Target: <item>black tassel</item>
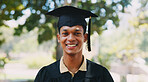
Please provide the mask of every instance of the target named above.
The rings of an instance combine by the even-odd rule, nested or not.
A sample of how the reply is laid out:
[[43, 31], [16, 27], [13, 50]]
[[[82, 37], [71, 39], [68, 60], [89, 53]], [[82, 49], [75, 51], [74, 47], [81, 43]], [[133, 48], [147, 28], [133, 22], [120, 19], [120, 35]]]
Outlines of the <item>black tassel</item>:
[[88, 26], [88, 42], [87, 40], [88, 51], [91, 51], [91, 44], [90, 40], [91, 30], [91, 17], [90, 15]]

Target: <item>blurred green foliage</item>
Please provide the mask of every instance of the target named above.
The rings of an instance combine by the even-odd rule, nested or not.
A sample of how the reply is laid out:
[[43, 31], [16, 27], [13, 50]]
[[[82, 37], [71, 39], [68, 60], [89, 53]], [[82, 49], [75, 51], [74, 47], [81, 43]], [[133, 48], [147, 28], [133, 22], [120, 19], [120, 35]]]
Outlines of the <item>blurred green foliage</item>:
[[98, 59], [99, 63], [108, 69], [110, 69], [110, 68], [111, 64], [110, 66], [111, 62], [112, 58], [111, 60], [112, 56], [112, 54], [108, 53], [109, 54], [100, 54], [98, 55]]
[[9, 62], [9, 60], [6, 55], [2, 54], [0, 54], [0, 68], [3, 68], [5, 64]]
[[148, 37], [148, 31], [145, 31], [143, 34], [144, 37], [141, 39], [143, 39], [141, 44], [140, 45], [140, 49], [145, 52], [147, 52], [148, 50], [148, 38], [144, 38], [147, 37]]
[[[122, 12], [124, 11], [124, 7], [128, 5], [130, 1], [131, 0], [117, 0], [119, 1], [98, 0], [97, 2], [93, 3], [92, 4], [91, 0], [72, 0], [72, 2], [70, 3], [65, 2], [68, 0], [30, 0], [14, 0], [16, 1], [10, 0], [0, 0], [0, 22], [0, 26], [5, 25], [4, 22], [5, 21], [13, 19], [17, 20], [23, 16], [25, 15], [25, 10], [28, 9], [32, 12], [31, 13], [27, 19], [26, 19], [24, 24], [19, 24], [18, 27], [14, 28], [15, 32], [14, 31], [14, 35], [20, 35], [23, 33], [23, 29], [26, 29], [28, 32], [36, 28], [40, 29], [39, 30], [38, 35], [38, 42], [41, 43], [48, 40], [52, 39], [56, 32], [55, 27], [56, 29], [56, 24], [57, 18], [50, 16], [45, 15], [48, 11], [52, 10], [55, 8], [65, 5], [69, 5], [76, 6], [80, 8], [86, 9], [91, 11], [99, 16], [97, 19], [92, 19], [92, 31], [96, 31], [100, 34], [101, 34], [103, 30], [107, 29], [107, 26], [106, 28], [105, 24], [108, 20], [114, 21], [113, 22], [117, 27], [119, 24], [119, 19], [117, 13], [122, 11]], [[4, 41], [5, 43], [5, 37], [4, 39], [0, 39], [0, 43], [1, 45]], [[3, 35], [1, 34], [0, 34], [1, 37]], [[107, 1], [109, 2], [111, 3], [107, 3]], [[102, 27], [103, 25], [103, 29]], [[42, 29], [42, 33], [41, 31]]]
[[[108, 68], [110, 67], [111, 62], [109, 62], [114, 60], [119, 62], [117, 63], [124, 64], [130, 64], [126, 62], [135, 62], [135, 60], [134, 59], [139, 57], [140, 58], [145, 59], [147, 65], [148, 63], [148, 44], [148, 38], [147, 40], [148, 34], [148, 9], [147, 11], [148, 0], [139, 0], [140, 7], [137, 9], [136, 10], [137, 12], [136, 16], [131, 16], [134, 18], [129, 19], [127, 18], [129, 22], [130, 26], [129, 24], [128, 27], [120, 26], [121, 28], [110, 30], [110, 32], [108, 34], [104, 35], [103, 34], [99, 37], [100, 39], [100, 51], [98, 57], [98, 61], [102, 64]], [[125, 11], [126, 14], [129, 15], [134, 12], [131, 12]]]

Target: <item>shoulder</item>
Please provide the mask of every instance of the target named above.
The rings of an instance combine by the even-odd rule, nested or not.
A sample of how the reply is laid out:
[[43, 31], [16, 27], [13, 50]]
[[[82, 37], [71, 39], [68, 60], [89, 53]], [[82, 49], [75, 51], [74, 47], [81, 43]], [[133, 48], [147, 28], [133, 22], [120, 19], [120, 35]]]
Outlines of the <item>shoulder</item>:
[[101, 65], [91, 61], [87, 59], [88, 68], [99, 69], [101, 70], [106, 69], [105, 67]]
[[49, 65], [43, 67], [39, 70], [38, 74], [45, 75], [49, 74], [47, 75], [52, 74], [53, 74], [54, 71], [55, 73], [59, 71], [59, 60]]
[[102, 75], [107, 74], [105, 73], [109, 73], [109, 72], [105, 67], [101, 65], [96, 63], [89, 60], [87, 60], [87, 67], [88, 71], [90, 71], [98, 74], [98, 73]]
[[97, 76], [102, 78], [100, 79], [104, 82], [114, 82], [112, 77], [107, 69], [101, 65], [98, 64], [89, 60], [87, 60], [87, 64], [89, 64], [87, 66], [88, 74], [94, 76], [94, 77]]
[[46, 80], [47, 80], [57, 75], [59, 75], [58, 66], [59, 68], [58, 63], [59, 65], [59, 61], [57, 61], [47, 66], [42, 67], [37, 74], [34, 82], [44, 82], [46, 78]]
[[59, 68], [59, 61], [60, 60], [56, 61], [53, 63], [49, 65], [43, 67], [39, 70], [43, 70], [47, 72], [48, 72], [52, 71], [50, 72], [57, 71]]
[[57, 68], [56, 69], [59, 67], [60, 61], [60, 60], [56, 61], [53, 63], [49, 65], [43, 67], [45, 68], [48, 69], [52, 70], [51, 69], [55, 70], [53, 69]]

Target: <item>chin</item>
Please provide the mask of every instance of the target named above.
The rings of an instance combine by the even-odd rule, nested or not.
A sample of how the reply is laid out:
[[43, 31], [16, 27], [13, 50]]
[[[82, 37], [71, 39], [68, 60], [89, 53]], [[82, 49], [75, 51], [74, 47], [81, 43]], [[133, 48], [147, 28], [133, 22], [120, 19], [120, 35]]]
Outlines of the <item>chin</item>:
[[66, 52], [68, 55], [73, 56], [77, 53], [73, 51], [74, 52]]
[[69, 51], [65, 51], [65, 53], [71, 56], [73, 56], [77, 54], [81, 53], [81, 51], [73, 50], [67, 50]]

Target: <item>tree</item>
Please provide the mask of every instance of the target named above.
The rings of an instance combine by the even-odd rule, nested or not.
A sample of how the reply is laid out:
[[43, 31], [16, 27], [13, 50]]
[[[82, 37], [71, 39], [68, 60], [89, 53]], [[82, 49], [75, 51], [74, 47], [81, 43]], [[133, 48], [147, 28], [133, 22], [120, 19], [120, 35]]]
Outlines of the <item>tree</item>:
[[[18, 20], [22, 17], [23, 17], [26, 12], [24, 11], [28, 9], [31, 13], [26, 19], [24, 23], [19, 23], [17, 27], [13, 29], [15, 30], [14, 35], [21, 36], [19, 35], [23, 34], [23, 30], [26, 29], [28, 32], [34, 30], [32, 29], [38, 28], [38, 41], [40, 44], [45, 41], [52, 39], [53, 36], [57, 34], [56, 33], [57, 31], [55, 30], [57, 26], [56, 27], [57, 18], [50, 16], [45, 15], [48, 11], [52, 10], [55, 8], [65, 5], [69, 5], [76, 6], [83, 9], [89, 10], [98, 15], [99, 17], [96, 19], [92, 19], [92, 32], [90, 33], [93, 33], [93, 31], [97, 31], [100, 34], [105, 30], [107, 29], [106, 22], [109, 20], [113, 21], [113, 24], [118, 27], [119, 23], [118, 12], [122, 12], [124, 11], [124, 7], [128, 5], [129, 3], [129, 1], [125, 0], [110, 1], [106, 0], [99, 0], [95, 2], [94, 2], [90, 0], [72, 0], [72, 2], [68, 2], [68, 0], [64, 0], [64, 2], [63, 4], [63, 0], [20, 0], [11, 1], [9, 0], [1, 0], [0, 3], [0, 20], [0, 26], [5, 25], [9, 28], [5, 23], [4, 21], [13, 20], [11, 19]], [[2, 40], [0, 37], [0, 44], [4, 43], [5, 41], [4, 37]], [[1, 36], [2, 36], [1, 32], [0, 35]], [[58, 53], [57, 55], [59, 55]]]
[[[128, 68], [125, 68], [127, 69], [123, 71], [126, 73], [121, 72], [123, 73], [119, 72], [119, 73], [121, 76], [121, 82], [126, 82], [126, 76], [129, 72], [131, 74], [133, 73], [131, 69], [130, 69], [133, 65], [133, 63], [137, 63], [140, 67], [140, 65], [136, 60], [137, 57], [142, 58], [146, 60], [147, 60], [147, 56], [148, 46], [147, 48], [148, 39], [146, 37], [148, 36], [148, 32], [147, 15], [148, 17], [147, 9], [148, 1], [146, 0], [139, 1], [137, 2], [141, 4], [140, 5], [139, 8], [136, 9], [135, 12], [133, 12], [125, 10], [126, 15], [130, 15], [130, 18], [127, 17], [127, 18], [122, 15], [124, 19], [125, 18], [129, 20], [128, 21], [131, 21], [129, 22], [130, 26], [129, 24], [125, 29], [124, 25], [121, 25], [120, 28], [116, 29], [116, 31], [112, 30], [112, 35], [110, 34], [106, 36], [102, 36], [101, 42], [101, 46], [102, 46], [100, 50], [100, 54], [98, 60], [100, 57], [100, 60], [107, 60], [110, 56], [111, 54], [111, 58], [114, 59], [123, 66]], [[136, 15], [132, 16], [132, 14], [133, 13]], [[124, 20], [124, 24], [126, 24], [125, 22]], [[141, 1], [143, 3], [140, 3]], [[129, 19], [133, 19], [131, 20], [130, 20]], [[108, 54], [110, 55], [105, 55]], [[102, 62], [105, 63], [107, 62]], [[134, 3], [134, 0], [133, 1]]]

